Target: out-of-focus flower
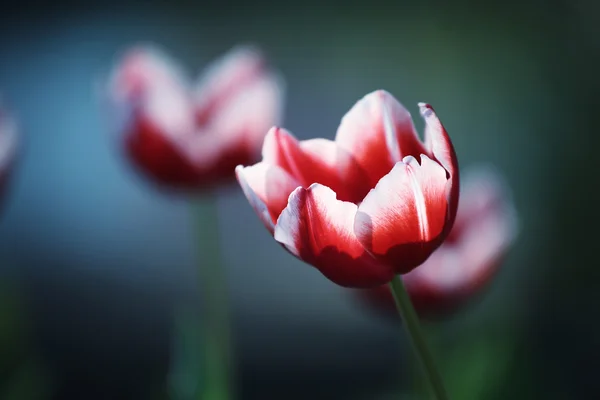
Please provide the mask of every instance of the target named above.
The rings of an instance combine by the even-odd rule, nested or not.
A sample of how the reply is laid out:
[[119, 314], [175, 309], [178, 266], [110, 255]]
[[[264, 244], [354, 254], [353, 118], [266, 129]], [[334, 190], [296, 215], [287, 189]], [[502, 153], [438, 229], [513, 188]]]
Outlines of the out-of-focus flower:
[[17, 156], [18, 138], [18, 129], [16, 121], [7, 109], [0, 103], [0, 199], [3, 199], [7, 188], [9, 179]]
[[233, 49], [210, 65], [194, 84], [164, 53], [152, 46], [138, 46], [129, 50], [116, 65], [109, 82], [109, 95], [114, 119], [119, 121], [118, 131], [124, 134], [124, 146], [128, 156], [138, 168], [155, 181], [170, 188], [202, 189], [219, 182], [233, 178], [235, 165], [250, 163], [256, 161], [264, 137], [269, 128], [279, 122], [282, 114], [284, 85], [279, 74], [268, 68], [261, 52], [254, 47], [240, 46]]
[[[507, 187], [497, 172], [487, 167], [473, 169], [464, 173], [463, 187], [455, 223], [447, 239], [422, 266], [403, 276], [406, 287], [417, 312], [424, 317], [443, 316], [458, 310], [463, 305], [480, 293], [490, 282], [501, 264], [508, 249], [517, 236], [517, 217]], [[369, 304], [397, 316], [394, 299], [388, 286], [384, 285], [377, 288], [358, 291], [360, 298]]]
[[314, 266], [333, 282], [345, 287], [373, 287], [390, 281], [395, 274], [404, 274], [423, 263], [445, 238], [454, 222], [458, 200], [458, 172], [457, 161], [451, 141], [431, 106], [420, 102], [419, 107], [426, 124], [424, 144], [418, 137], [409, 112], [388, 92], [380, 90], [364, 96], [342, 119], [334, 141], [319, 139], [299, 141], [286, 131], [276, 127], [270, 130], [264, 141], [261, 162], [249, 167], [237, 166], [237, 178], [248, 200], [276, 240], [295, 256]]

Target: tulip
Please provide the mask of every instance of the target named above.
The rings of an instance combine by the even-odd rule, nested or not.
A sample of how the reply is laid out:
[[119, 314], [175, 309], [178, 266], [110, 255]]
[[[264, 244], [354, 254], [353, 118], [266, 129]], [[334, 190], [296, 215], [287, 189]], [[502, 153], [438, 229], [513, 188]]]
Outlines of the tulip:
[[17, 124], [11, 114], [0, 103], [0, 198], [4, 198], [8, 184], [9, 179], [17, 156], [18, 134]]
[[[128, 159], [145, 175], [160, 186], [173, 190], [203, 191], [203, 198], [191, 197], [193, 217], [198, 228], [197, 239], [200, 254], [213, 261], [212, 265], [206, 267], [206, 261], [199, 260], [199, 273], [204, 299], [203, 332], [196, 331], [196, 316], [189, 312], [187, 305], [182, 306], [183, 325], [177, 329], [175, 339], [183, 348], [181, 357], [174, 356], [173, 378], [173, 397], [180, 398], [191, 388], [195, 391], [194, 385], [182, 385], [177, 381], [178, 371], [194, 376], [201, 374], [195, 368], [200, 365], [203, 375], [201, 392], [193, 397], [229, 399], [232, 394], [231, 382], [233, 378], [226, 281], [220, 261], [219, 245], [215, 231], [218, 226], [215, 216], [217, 199], [211, 189], [216, 185], [234, 180], [236, 165], [256, 162], [265, 135], [270, 127], [280, 122], [283, 108], [284, 84], [279, 74], [267, 67], [264, 57], [256, 48], [245, 46], [237, 47], [210, 64], [195, 83], [187, 78], [177, 65], [158, 49], [148, 46], [138, 46], [125, 53], [114, 69], [108, 85], [109, 103], [122, 146]], [[195, 345], [204, 342], [203, 360], [195, 360]], [[190, 356], [194, 361], [186, 364]]]
[[[489, 168], [475, 168], [463, 174], [464, 182], [456, 219], [454, 226], [446, 240], [423, 265], [402, 277], [415, 308], [421, 317], [438, 317], [445, 316], [457, 311], [482, 292], [489, 284], [500, 267], [507, 251], [517, 235], [517, 217], [506, 186], [498, 173]], [[396, 307], [389, 286], [385, 285], [377, 288], [359, 291], [360, 298], [375, 308], [396, 314]]]
[[109, 85], [109, 95], [114, 118], [119, 121], [118, 131], [124, 134], [124, 145], [127, 156], [138, 168], [158, 184], [175, 189], [205, 189], [213, 185], [233, 179], [235, 165], [249, 163], [256, 161], [265, 134], [269, 128], [280, 121], [283, 103], [283, 82], [277, 73], [268, 69], [263, 56], [257, 49], [247, 46], [236, 47], [207, 67], [196, 83], [192, 83], [172, 60], [157, 49], [149, 46], [138, 46], [128, 51], [115, 67]]
[[406, 274], [424, 262], [447, 236], [454, 222], [458, 201], [459, 178], [457, 160], [450, 138], [430, 105], [419, 102], [420, 112], [425, 121], [425, 140], [421, 143], [409, 112], [388, 92], [379, 89], [359, 100], [343, 118], [334, 140], [318, 139], [299, 141], [284, 129], [275, 126], [266, 135], [262, 151], [262, 161], [249, 167], [236, 166], [237, 178], [249, 202], [276, 240], [295, 256], [317, 268], [324, 276], [340, 286], [362, 288], [375, 287], [388, 282], [397, 274]]

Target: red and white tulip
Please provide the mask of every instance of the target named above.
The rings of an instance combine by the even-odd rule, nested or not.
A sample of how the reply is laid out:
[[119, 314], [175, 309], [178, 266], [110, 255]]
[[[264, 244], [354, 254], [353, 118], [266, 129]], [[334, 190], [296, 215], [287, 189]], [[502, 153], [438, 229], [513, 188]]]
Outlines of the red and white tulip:
[[424, 262], [445, 239], [454, 223], [459, 195], [459, 178], [457, 160], [450, 138], [431, 106], [420, 102], [419, 107], [426, 124], [424, 143], [419, 138], [409, 113], [389, 92], [379, 90], [365, 96], [343, 117], [334, 141], [323, 139], [299, 141], [283, 128], [273, 127], [264, 139], [261, 162], [249, 167], [237, 166], [236, 171], [238, 180], [248, 200], [274, 238], [295, 256], [314, 266], [333, 282], [346, 287], [373, 287], [389, 282], [395, 274], [406, 274]]
[[262, 54], [255, 47], [243, 46], [235, 48], [209, 65], [195, 83], [188, 79], [175, 63], [162, 52], [151, 46], [138, 46], [128, 51], [117, 64], [110, 79], [109, 92], [113, 113], [112, 117], [120, 122], [118, 129], [123, 135], [123, 144], [129, 159], [152, 180], [171, 188], [202, 189], [233, 178], [235, 165], [254, 162], [258, 157], [263, 139], [269, 127], [280, 122], [282, 113], [284, 85], [280, 76], [268, 68]]

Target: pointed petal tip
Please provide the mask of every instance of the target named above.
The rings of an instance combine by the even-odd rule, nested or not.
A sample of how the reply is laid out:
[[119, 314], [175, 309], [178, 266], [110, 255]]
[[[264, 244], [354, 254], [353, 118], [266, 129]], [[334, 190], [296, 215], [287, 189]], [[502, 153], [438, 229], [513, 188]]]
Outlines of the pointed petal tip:
[[238, 176], [239, 178], [239, 174], [243, 172], [243, 169], [246, 168], [242, 165], [240, 164], [236, 166], [235, 169], [236, 176]]
[[273, 151], [281, 136], [292, 136], [290, 132], [283, 128], [275, 125], [270, 128], [267, 132], [263, 139], [262, 154], [263, 159], [268, 158], [269, 154]]
[[[408, 165], [412, 164], [416, 162], [418, 163], [417, 159], [413, 156], [412, 155], [408, 155], [403, 158], [401, 162], [407, 165]], [[396, 165], [393, 167], [395, 168], [398, 166]], [[423, 156], [422, 154], [421, 156]], [[396, 164], [398, 164], [397, 162]]]
[[301, 186], [298, 186], [297, 188], [292, 191], [288, 197], [288, 204], [291, 199], [296, 197], [300, 195], [301, 193], [308, 192], [306, 191], [308, 190]]
[[267, 203], [268, 197], [265, 186], [266, 184], [266, 171], [268, 168], [267, 164], [260, 163], [247, 167], [240, 165], [236, 166], [235, 171], [236, 178], [245, 196], [254, 210], [269, 232], [273, 234], [275, 227], [274, 222]]
[[276, 136], [280, 128], [276, 126], [272, 126], [267, 132], [263, 138], [262, 153], [263, 158], [264, 158], [266, 149], [268, 149]]
[[388, 91], [384, 89], [378, 89], [366, 94], [362, 99], [365, 100], [374, 98], [381, 102], [392, 101], [398, 102], [398, 100]]
[[424, 117], [422, 118], [427, 118], [435, 114], [435, 112], [433, 108], [430, 104], [422, 102], [418, 103], [420, 114]]
[[[325, 190], [333, 192], [330, 188], [319, 183], [315, 183], [317, 182], [313, 183], [305, 190], [310, 191], [321, 190]], [[334, 193], [335, 195], [335, 192]]]
[[274, 125], [268, 130], [267, 135], [278, 135], [282, 134], [287, 135], [291, 135], [291, 133], [289, 131], [282, 127], [277, 125]]
[[383, 97], [390, 95], [392, 95], [389, 92], [384, 89], [378, 89], [374, 91], [369, 94], [374, 95], [375, 95]]
[[338, 199], [338, 195], [335, 190], [327, 186], [320, 183], [314, 182], [306, 189], [306, 193], [309, 195], [313, 193], [320, 197], [324, 198], [328, 197], [332, 200], [338, 201], [342, 201], [344, 203], [352, 203], [344, 201]]
[[397, 165], [401, 163], [410, 166], [414, 166], [418, 167], [423, 165], [425, 163], [431, 162], [432, 160], [430, 157], [425, 154], [421, 154], [417, 157], [410, 155], [406, 156], [399, 162], [395, 164], [393, 168], [400, 167]]

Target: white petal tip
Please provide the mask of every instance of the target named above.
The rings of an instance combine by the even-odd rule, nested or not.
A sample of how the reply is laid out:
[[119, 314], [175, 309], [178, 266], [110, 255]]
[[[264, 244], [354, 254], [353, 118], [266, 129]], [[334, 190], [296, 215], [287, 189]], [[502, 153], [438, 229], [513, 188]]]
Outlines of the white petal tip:
[[402, 163], [409, 165], [413, 163], [417, 162], [417, 160], [414, 156], [410, 155], [407, 156], [406, 156], [402, 159]]
[[306, 189], [310, 191], [320, 189], [321, 187], [325, 187], [325, 186], [319, 183], [313, 183]]
[[363, 96], [363, 99], [372, 99], [374, 98], [380, 101], [385, 101], [386, 98], [393, 98], [393, 95], [389, 92], [383, 89], [377, 89]]
[[333, 200], [338, 200], [336, 192], [327, 186], [324, 185], [319, 183], [312, 183], [306, 190], [307, 193], [314, 193], [318, 196], [320, 196], [324, 198], [328, 197], [332, 199]]
[[421, 102], [418, 103], [420, 114], [425, 118], [427, 118], [435, 114], [435, 113], [431, 105], [427, 103]]

